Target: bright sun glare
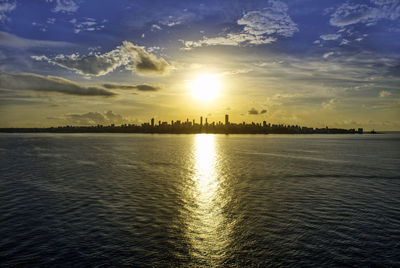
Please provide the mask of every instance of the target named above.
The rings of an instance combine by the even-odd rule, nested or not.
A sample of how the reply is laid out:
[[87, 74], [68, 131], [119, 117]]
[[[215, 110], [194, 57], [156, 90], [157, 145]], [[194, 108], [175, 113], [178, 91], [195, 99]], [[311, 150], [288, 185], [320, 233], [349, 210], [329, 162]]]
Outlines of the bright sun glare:
[[220, 82], [217, 75], [205, 74], [197, 76], [194, 80], [190, 81], [189, 87], [192, 92], [193, 95], [198, 99], [207, 101], [208, 100], [212, 100], [216, 98], [219, 94], [220, 88]]

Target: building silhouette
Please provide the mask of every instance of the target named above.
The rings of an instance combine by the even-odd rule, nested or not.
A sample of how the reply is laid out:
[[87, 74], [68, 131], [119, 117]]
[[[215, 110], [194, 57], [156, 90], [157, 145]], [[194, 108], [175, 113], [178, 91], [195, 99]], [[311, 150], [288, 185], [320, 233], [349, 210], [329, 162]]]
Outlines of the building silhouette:
[[0, 132], [19, 132], [23, 133], [36, 132], [67, 133], [161, 133], [184, 134], [206, 133], [235, 134], [357, 134], [363, 134], [363, 128], [353, 129], [330, 128], [327, 126], [323, 128], [315, 128], [295, 125], [275, 124], [268, 123], [265, 120], [261, 123], [254, 122], [248, 123], [244, 121], [241, 123], [233, 123], [229, 122], [229, 115], [225, 114], [225, 124], [220, 121], [216, 122], [208, 122], [208, 118], [205, 118], [205, 123], [203, 126], [203, 116], [200, 117], [200, 124], [196, 124], [194, 118], [192, 121], [170, 120], [171, 123], [158, 121], [158, 125], [155, 125], [155, 121], [154, 117], [150, 119], [150, 122], [145, 122], [140, 125], [132, 124], [123, 124], [119, 126], [112, 124], [108, 126], [99, 125], [93, 126], [64, 126], [45, 128], [1, 128]]

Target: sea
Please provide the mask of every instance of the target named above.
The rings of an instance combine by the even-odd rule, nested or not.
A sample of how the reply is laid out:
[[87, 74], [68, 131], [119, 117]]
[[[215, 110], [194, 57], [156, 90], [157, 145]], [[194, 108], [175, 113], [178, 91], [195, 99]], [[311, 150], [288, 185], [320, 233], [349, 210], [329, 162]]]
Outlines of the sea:
[[400, 134], [292, 135], [219, 135], [207, 134], [185, 135], [149, 134], [0, 134], [0, 267], [278, 267], [400, 267]]

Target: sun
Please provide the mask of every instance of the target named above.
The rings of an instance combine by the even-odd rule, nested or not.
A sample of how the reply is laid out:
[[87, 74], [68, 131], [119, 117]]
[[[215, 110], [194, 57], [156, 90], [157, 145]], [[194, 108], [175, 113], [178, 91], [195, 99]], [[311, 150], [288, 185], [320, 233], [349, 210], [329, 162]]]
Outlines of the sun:
[[189, 82], [189, 88], [192, 92], [193, 96], [200, 100], [207, 101], [212, 100], [218, 97], [221, 85], [219, 79], [217, 75], [209, 74], [202, 74], [200, 75], [199, 75], [193, 80]]

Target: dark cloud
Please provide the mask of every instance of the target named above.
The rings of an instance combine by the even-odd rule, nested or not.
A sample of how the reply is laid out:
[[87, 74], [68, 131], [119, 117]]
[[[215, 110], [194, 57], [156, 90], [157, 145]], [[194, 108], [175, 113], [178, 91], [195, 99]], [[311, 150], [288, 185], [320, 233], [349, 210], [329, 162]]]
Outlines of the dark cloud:
[[399, 77], [400, 77], [400, 65], [396, 65], [398, 66], [389, 67], [388, 70], [387, 74], [390, 76]]
[[106, 83], [108, 84], [103, 84], [102, 86], [108, 89], [117, 89], [130, 90], [149, 91], [157, 91], [161, 89], [161, 87], [159, 86], [155, 86], [146, 84], [130, 85], [119, 84], [111, 83]]
[[251, 108], [248, 112], [248, 114], [252, 115], [256, 115], [259, 114], [258, 110], [254, 109], [256, 108]]
[[102, 55], [99, 56], [95, 55], [91, 55], [78, 59], [73, 59], [69, 58], [59, 59], [55, 61], [60, 65], [66, 67], [70, 69], [78, 70], [81, 74], [88, 75], [94, 75], [98, 76], [107, 74], [115, 69], [120, 65], [119, 61], [109, 57]]
[[130, 42], [124, 41], [122, 46], [125, 51], [130, 55], [134, 55], [134, 61], [133, 66], [135, 71], [139, 74], [148, 74], [163, 75], [169, 72], [171, 66], [162, 58], [158, 58], [154, 55], [146, 51], [141, 47], [135, 45]]
[[99, 76], [104, 75], [114, 70], [122, 65], [122, 62], [120, 57], [118, 51], [114, 50], [109, 52], [102, 55], [92, 55], [80, 57], [76, 54], [68, 55], [59, 55], [54, 58], [49, 58], [45, 56], [32, 56], [33, 59], [39, 61], [46, 61], [49, 63], [54, 64], [67, 69], [73, 70], [78, 73], [82, 75], [90, 75]]
[[158, 58], [154, 55], [148, 52], [141, 47], [137, 46], [130, 42], [124, 41], [122, 45], [115, 48], [115, 49], [103, 54], [97, 54], [85, 56], [79, 56], [78, 54], [64, 55], [59, 55], [53, 58], [42, 55], [43, 56], [32, 56], [32, 58], [38, 61], [45, 61], [74, 71], [83, 75], [88, 75], [101, 76], [111, 72], [120, 66], [133, 71], [141, 75], [163, 75], [168, 73], [171, 67], [167, 61], [162, 58]]
[[253, 115], [264, 114], [268, 111], [264, 109], [260, 111], [256, 110], [258, 109], [252, 108], [248, 111], [248, 114]]
[[117, 114], [111, 111], [109, 111], [105, 113], [94, 112], [90, 112], [82, 114], [69, 114], [65, 115], [66, 118], [68, 123], [74, 125], [95, 125], [99, 124], [103, 125], [116, 124], [122, 124], [126, 122], [122, 115]]
[[101, 85], [105, 88], [110, 89], [115, 89], [132, 90], [137, 88], [137, 86], [135, 85], [128, 85], [112, 83], [108, 83]]
[[156, 91], [160, 89], [160, 87], [144, 84], [140, 84], [142, 85], [137, 85], [137, 89], [140, 91]]
[[116, 94], [103, 88], [94, 86], [89, 87], [83, 86], [69, 80], [57, 77], [51, 76], [43, 76], [35, 74], [27, 73], [23, 73], [21, 74], [0, 74], [0, 89], [19, 90], [29, 90], [51, 92], [56, 92], [66, 94], [88, 96], [111, 96]]

